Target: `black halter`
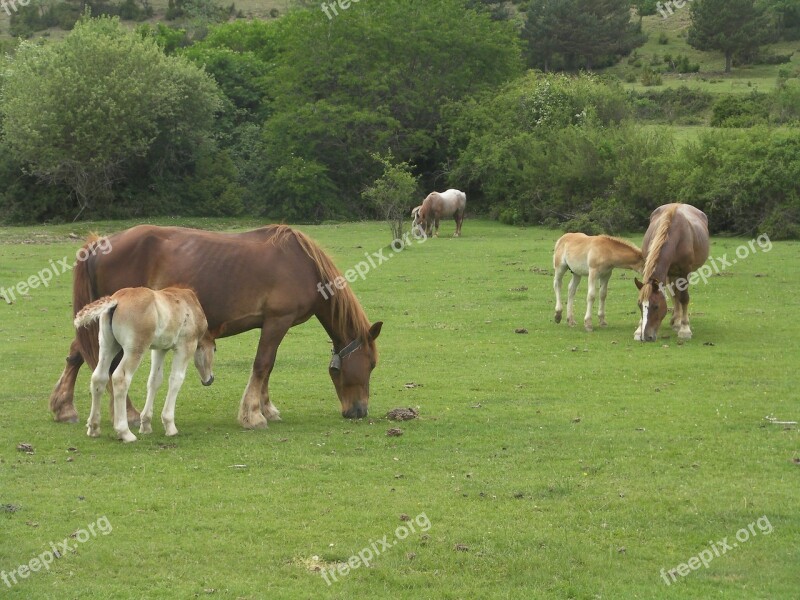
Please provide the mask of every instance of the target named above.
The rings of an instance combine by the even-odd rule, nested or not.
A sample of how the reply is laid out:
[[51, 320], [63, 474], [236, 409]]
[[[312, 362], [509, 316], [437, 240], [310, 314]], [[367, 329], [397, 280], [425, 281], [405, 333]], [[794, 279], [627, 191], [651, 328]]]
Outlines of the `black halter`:
[[360, 339], [355, 339], [338, 352], [332, 349], [332, 358], [329, 367], [330, 370], [339, 371], [341, 367], [341, 362], [348, 356], [360, 348], [362, 344]]

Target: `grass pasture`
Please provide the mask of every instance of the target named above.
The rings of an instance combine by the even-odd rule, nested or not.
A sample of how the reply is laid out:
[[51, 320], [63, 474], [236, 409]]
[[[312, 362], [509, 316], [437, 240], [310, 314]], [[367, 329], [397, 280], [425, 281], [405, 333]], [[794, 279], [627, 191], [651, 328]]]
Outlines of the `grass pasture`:
[[[800, 332], [799, 242], [779, 242], [766, 253], [759, 248], [692, 291], [692, 340], [680, 345], [666, 323], [656, 344], [633, 342], [637, 314], [632, 273], [617, 271], [610, 282], [606, 328], [590, 333], [553, 322], [552, 250], [558, 231], [466, 220], [463, 238], [452, 240], [453, 222], [442, 224], [442, 237], [409, 247], [352, 284], [370, 319], [385, 321], [379, 344], [382, 359], [372, 376], [370, 418], [353, 422], [342, 419], [326, 369], [330, 351], [327, 335], [315, 320], [292, 329], [280, 348], [270, 393], [284, 420], [263, 431], [242, 431], [235, 418], [258, 339], [254, 332], [218, 342], [215, 385], [204, 389], [191, 366], [176, 407], [177, 438], [165, 438], [158, 418], [153, 433], [128, 446], [115, 441], [105, 401], [101, 439], [86, 438], [89, 370], [81, 371], [76, 394], [81, 425], [55, 424], [46, 405], [71, 340], [71, 279], [68, 273], [10, 305], [0, 302], [0, 571], [10, 572], [67, 538], [76, 549], [9, 587], [0, 580], [0, 598], [583, 598], [796, 598], [800, 577], [797, 564], [800, 536], [800, 439], [797, 428], [771, 424], [764, 417], [798, 421], [800, 413], [796, 381]], [[78, 249], [68, 233], [119, 231], [131, 222], [0, 229], [0, 287], [11, 287]], [[375, 222], [300, 227], [324, 246], [344, 271], [389, 242], [388, 228]], [[740, 531], [765, 516], [772, 531], [754, 528], [741, 543], [668, 586], [661, 575]], [[327, 585], [316, 568], [335, 569], [366, 548], [382, 550], [369, 567], [360, 566]], [[733, 258], [745, 239], [715, 238], [711, 256]], [[395, 424], [383, 418], [388, 409], [419, 406], [420, 419]], [[83, 540], [68, 537], [104, 517], [114, 529]], [[138, 407], [143, 404], [148, 365], [144, 362], [131, 388]], [[194, 221], [201, 226], [235, 230], [255, 223]], [[585, 280], [575, 302], [579, 323], [585, 308]], [[387, 437], [389, 427], [402, 427], [402, 437]], [[15, 449], [22, 442], [33, 445], [33, 455]], [[163, 406], [166, 381], [156, 403], [156, 416]]]

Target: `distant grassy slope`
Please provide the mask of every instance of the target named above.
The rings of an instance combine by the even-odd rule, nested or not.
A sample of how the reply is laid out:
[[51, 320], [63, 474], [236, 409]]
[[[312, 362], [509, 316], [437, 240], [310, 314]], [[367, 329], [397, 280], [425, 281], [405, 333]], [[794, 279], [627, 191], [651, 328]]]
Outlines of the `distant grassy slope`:
[[[704, 52], [693, 49], [686, 41], [687, 32], [691, 24], [688, 5], [666, 18], [658, 14], [643, 18], [643, 28], [649, 37], [648, 41], [636, 51], [641, 60], [642, 65], [650, 65], [655, 69], [659, 68], [665, 54], [688, 56], [690, 63], [700, 65], [700, 72], [695, 74], [663, 74], [663, 87], [677, 87], [683, 85], [693, 88], [700, 88], [713, 93], [723, 94], [732, 93], [748, 93], [753, 90], [768, 91], [775, 87], [778, 72], [781, 68], [790, 67], [794, 70], [800, 70], [800, 41], [778, 43], [768, 46], [778, 54], [786, 54], [795, 51], [791, 64], [783, 65], [762, 65], [735, 67], [732, 73], [725, 75], [724, 70], [725, 63], [723, 54], [719, 52]], [[641, 82], [641, 68], [630, 65], [626, 59], [617, 65], [608, 69], [607, 73], [614, 74], [625, 80], [629, 74], [634, 73], [637, 77], [637, 82], [625, 84], [631, 89], [645, 89]], [[663, 31], [669, 39], [666, 44], [659, 44], [659, 36]], [[651, 65], [654, 56], [658, 56], [659, 64]]]
[[[265, 19], [270, 17], [270, 13], [273, 9], [277, 9], [281, 15], [286, 13], [292, 3], [291, 0], [220, 0], [220, 4], [226, 6], [234, 3], [237, 10], [241, 11], [248, 18], [258, 18]], [[150, 0], [156, 14], [148, 22], [166, 22], [165, 16], [168, 5], [168, 0]], [[10, 16], [5, 10], [0, 8], [0, 38], [9, 38]], [[65, 36], [67, 32], [59, 28], [52, 28], [43, 34], [49, 37], [59, 38]], [[178, 22], [173, 22], [169, 24], [178, 24]]]

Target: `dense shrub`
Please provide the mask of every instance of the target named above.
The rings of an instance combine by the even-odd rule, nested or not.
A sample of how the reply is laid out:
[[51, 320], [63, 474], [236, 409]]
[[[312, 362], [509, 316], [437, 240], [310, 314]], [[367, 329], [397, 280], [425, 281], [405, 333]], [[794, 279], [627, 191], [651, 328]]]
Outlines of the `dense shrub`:
[[769, 116], [769, 100], [767, 94], [757, 92], [753, 92], [747, 95], [728, 95], [721, 98], [715, 103], [712, 109], [711, 125], [718, 127], [748, 127], [767, 123]]
[[748, 235], [767, 233], [772, 239], [795, 238], [800, 235], [800, 130], [781, 131], [762, 128], [743, 131], [722, 131], [705, 134], [696, 143], [688, 144], [679, 152], [672, 174], [672, 187], [680, 200], [694, 204], [706, 212], [712, 232], [725, 231]]
[[655, 120], [682, 123], [690, 119], [697, 120], [704, 117], [714, 101], [711, 93], [699, 89], [682, 86], [677, 88], [668, 88], [661, 90], [648, 90], [640, 92], [631, 92], [631, 100], [636, 117], [645, 120]]

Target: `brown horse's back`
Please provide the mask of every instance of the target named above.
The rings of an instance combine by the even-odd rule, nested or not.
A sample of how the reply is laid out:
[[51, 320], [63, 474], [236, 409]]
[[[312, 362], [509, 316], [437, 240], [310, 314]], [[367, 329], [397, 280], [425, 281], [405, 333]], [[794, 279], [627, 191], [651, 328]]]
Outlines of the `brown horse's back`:
[[88, 266], [93, 284], [93, 295], [97, 297], [112, 294], [123, 287], [145, 287], [160, 289], [174, 285], [184, 285], [194, 289], [206, 314], [210, 330], [215, 337], [224, 337], [261, 326], [271, 313], [282, 314], [289, 309], [308, 318], [320, 296], [313, 290], [320, 276], [292, 236], [280, 244], [268, 243], [278, 228], [267, 227], [239, 234], [228, 234], [176, 227], [159, 227], [146, 225], [132, 228], [110, 237], [111, 253], [93, 256]]
[[683, 276], [695, 270], [707, 260], [709, 252], [709, 243], [708, 222], [707, 215], [692, 205], [679, 203], [673, 203], [661, 206], [654, 210], [650, 218], [650, 225], [645, 234], [642, 245], [642, 254], [647, 257], [658, 233], [658, 222], [661, 217], [668, 216], [670, 211], [674, 211], [663, 253], [671, 255], [670, 275]]

